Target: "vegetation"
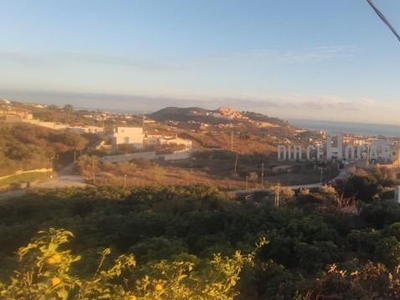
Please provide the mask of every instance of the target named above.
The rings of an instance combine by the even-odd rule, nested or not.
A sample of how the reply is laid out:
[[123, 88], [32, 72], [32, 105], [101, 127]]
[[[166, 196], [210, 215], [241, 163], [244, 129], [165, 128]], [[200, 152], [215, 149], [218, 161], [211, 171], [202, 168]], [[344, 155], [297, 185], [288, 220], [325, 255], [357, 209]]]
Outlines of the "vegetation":
[[187, 255], [180, 255], [169, 261], [163, 260], [138, 266], [133, 255], [122, 255], [116, 258], [111, 266], [107, 268], [104, 267], [106, 258], [112, 251], [108, 248], [100, 252], [100, 261], [93, 276], [82, 279], [72, 274], [70, 270], [72, 263], [79, 261], [81, 257], [60, 248], [74, 235], [70, 232], [62, 229], [56, 230], [51, 228], [48, 232], [39, 232], [39, 236], [26, 246], [19, 249], [17, 253], [21, 262], [20, 267], [9, 284], [0, 284], [0, 294], [3, 299], [70, 299], [209, 299], [231, 299], [238, 293], [232, 289], [239, 280], [238, 276], [245, 264], [251, 264], [255, 255], [242, 255], [238, 251], [231, 257], [223, 257], [217, 254], [210, 260], [200, 260], [193, 256]]
[[[305, 190], [294, 193], [281, 188], [279, 208], [275, 207], [277, 191], [244, 199], [230, 199], [215, 188], [201, 185], [183, 186], [121, 188], [109, 187], [31, 191], [25, 197], [3, 200], [0, 204], [0, 265], [1, 297], [7, 299], [19, 298], [34, 299], [38, 294], [61, 299], [315, 299], [398, 299], [400, 280], [400, 206], [387, 198], [387, 180], [381, 171], [367, 176], [352, 180], [346, 188], [354, 192], [349, 199], [328, 186], [317, 191]], [[354, 189], [376, 183], [374, 197]], [[343, 213], [347, 207], [354, 207], [354, 214]], [[19, 262], [15, 261], [14, 252], [18, 252]], [[39, 230], [39, 235], [31, 240]]]
[[10, 124], [4, 123], [0, 129], [0, 176], [9, 175], [18, 170], [25, 170], [45, 168], [49, 168], [53, 163], [56, 167], [57, 163], [62, 161], [62, 155], [70, 151], [79, 150], [83, 149], [87, 145], [87, 140], [79, 135], [72, 132], [64, 131], [56, 131], [41, 127], [23, 123]]
[[[275, 171], [267, 166], [271, 158], [265, 154], [239, 155], [230, 151], [217, 150], [211, 151], [193, 152], [190, 158], [177, 161], [147, 160], [143, 158], [117, 163], [105, 160], [100, 160], [98, 156], [82, 155], [77, 162], [77, 169], [83, 177], [91, 180], [95, 172], [96, 184], [101, 185], [118, 185], [137, 186], [161, 184], [165, 185], [210, 184], [215, 186], [222, 190], [240, 190], [266, 187], [278, 183], [285, 185], [305, 184], [318, 182], [322, 173], [311, 164], [301, 166], [292, 165], [293, 172], [285, 172]], [[324, 176], [331, 178], [337, 175], [337, 166], [325, 165]], [[261, 175], [264, 165], [264, 176]]]
[[[155, 124], [167, 130], [174, 128], [203, 147], [219, 147], [196, 153], [190, 160], [172, 164], [138, 159], [118, 164], [103, 162], [96, 156], [81, 155], [76, 165], [80, 172], [98, 186], [94, 187], [51, 190], [30, 190], [24, 197], [0, 200], [0, 299], [270, 299], [400, 299], [400, 206], [394, 202], [394, 187], [398, 182], [395, 171], [377, 167], [371, 173], [356, 171], [340, 189], [327, 186], [314, 190], [306, 189], [295, 192], [277, 185], [265, 191], [234, 197], [223, 194], [218, 188], [248, 189], [264, 185], [273, 175], [272, 168], [264, 170], [264, 163], [272, 160], [265, 152], [290, 133], [297, 140], [296, 130], [284, 122], [246, 111], [243, 115], [252, 121], [236, 121], [234, 133], [228, 121], [211, 121], [204, 132], [194, 128], [210, 117], [201, 115], [193, 122], [186, 122], [187, 114], [169, 124]], [[56, 162], [57, 155], [83, 149], [89, 140], [69, 132], [58, 132], [24, 124], [5, 125], [0, 128], [0, 172], [44, 167]], [[292, 163], [292, 172], [307, 173], [322, 180], [322, 168], [328, 177], [338, 170], [334, 164], [323, 166], [318, 170], [312, 165]], [[42, 111], [50, 114], [50, 119], [61, 113], [69, 123], [75, 122], [78, 115], [70, 105], [61, 108], [51, 107]], [[163, 113], [180, 116], [180, 110], [169, 109]], [[191, 184], [195, 182], [208, 183], [212, 180], [213, 186]], [[253, 151], [259, 145], [265, 145], [258, 149], [263, 155]], [[246, 147], [249, 152], [240, 151], [241, 144]], [[264, 127], [257, 127], [257, 122], [262, 122]], [[159, 149], [168, 153], [170, 148]], [[169, 186], [159, 186], [160, 181]]]
[[56, 175], [52, 172], [29, 172], [31, 173], [19, 174], [9, 177], [2, 179], [0, 179], [0, 191], [4, 191], [3, 190], [3, 187], [5, 187], [4, 189], [9, 188], [19, 189], [21, 187], [25, 185], [23, 184], [27, 185], [34, 181], [39, 182], [48, 180], [49, 176], [54, 176]]

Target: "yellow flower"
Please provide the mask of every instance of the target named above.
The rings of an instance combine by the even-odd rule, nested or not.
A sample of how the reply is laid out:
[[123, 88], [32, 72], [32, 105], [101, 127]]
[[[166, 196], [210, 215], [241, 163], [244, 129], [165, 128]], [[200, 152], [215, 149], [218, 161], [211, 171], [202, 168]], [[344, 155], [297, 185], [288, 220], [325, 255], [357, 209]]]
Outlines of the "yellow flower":
[[61, 256], [59, 254], [55, 254], [50, 257], [46, 258], [45, 262], [49, 265], [53, 265], [59, 263], [60, 263], [61, 259]]
[[50, 281], [51, 282], [51, 286], [54, 286], [59, 284], [60, 282], [61, 284], [61, 279], [57, 277], [53, 277]]

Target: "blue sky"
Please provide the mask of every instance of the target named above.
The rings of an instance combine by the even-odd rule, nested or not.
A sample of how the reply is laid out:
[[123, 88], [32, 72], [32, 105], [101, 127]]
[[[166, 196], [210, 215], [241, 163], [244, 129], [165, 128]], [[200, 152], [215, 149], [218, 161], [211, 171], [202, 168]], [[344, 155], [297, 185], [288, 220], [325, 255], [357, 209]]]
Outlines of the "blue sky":
[[[223, 105], [242, 110], [251, 110], [286, 119], [295, 118], [400, 124], [399, 112], [400, 102], [400, 44], [364, 0], [322, 0], [238, 1], [234, 0], [170, 1], [161, 0], [157, 1], [16, 1], [0, 1], [0, 36], [2, 40], [0, 51], [0, 96], [22, 100], [65, 101], [79, 107], [129, 109], [139, 111], [143, 109], [158, 109], [168, 105], [187, 107], [195, 105], [213, 108]], [[386, 0], [375, 0], [375, 4], [382, 10], [395, 27], [400, 31], [400, 1]]]

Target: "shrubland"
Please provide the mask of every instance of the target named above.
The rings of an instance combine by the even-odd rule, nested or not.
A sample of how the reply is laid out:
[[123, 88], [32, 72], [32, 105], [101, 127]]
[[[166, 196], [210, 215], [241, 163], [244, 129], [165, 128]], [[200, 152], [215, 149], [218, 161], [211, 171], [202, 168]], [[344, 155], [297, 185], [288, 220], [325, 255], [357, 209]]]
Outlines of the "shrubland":
[[[214, 187], [201, 185], [183, 186], [155, 186], [129, 188], [100, 186], [81, 189], [33, 190], [23, 197], [0, 201], [0, 265], [1, 296], [5, 299], [23, 298], [38, 299], [37, 295], [63, 299], [308, 299], [398, 299], [400, 255], [400, 205], [383, 197], [385, 176], [373, 174], [377, 185], [375, 197], [355, 192], [348, 198], [332, 189], [304, 190], [295, 194], [286, 191], [278, 209], [274, 205], [274, 195], [260, 195], [261, 199], [229, 198]], [[359, 179], [350, 182], [351, 191], [357, 190]], [[342, 208], [353, 206], [355, 212], [347, 215]], [[371, 184], [371, 179], [365, 178], [365, 184]]]
[[50, 168], [52, 159], [55, 166], [58, 162], [62, 162], [61, 157], [65, 153], [73, 151], [81, 150], [87, 145], [88, 140], [75, 133], [68, 131], [57, 131], [33, 125], [22, 123], [9, 124], [5, 123], [0, 128], [0, 176], [11, 174], [18, 170], [25, 170], [45, 168]]

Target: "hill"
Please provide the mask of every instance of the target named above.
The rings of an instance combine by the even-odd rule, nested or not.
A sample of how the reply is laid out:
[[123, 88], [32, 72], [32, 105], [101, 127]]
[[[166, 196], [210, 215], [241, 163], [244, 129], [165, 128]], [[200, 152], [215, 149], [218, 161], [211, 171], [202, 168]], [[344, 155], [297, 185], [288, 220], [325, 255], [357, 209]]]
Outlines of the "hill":
[[[207, 110], [202, 108], [194, 107], [185, 108], [171, 107], [167, 107], [150, 114], [149, 116], [153, 119], [157, 121], [170, 121], [168, 120], [177, 121], [187, 121], [191, 120], [196, 119], [196, 116], [206, 116], [207, 112], [210, 112]], [[197, 118], [200, 119], [208, 119], [206, 118]]]
[[167, 107], [148, 115], [153, 119], [160, 122], [171, 121], [193, 121], [202, 122], [210, 124], [217, 124], [241, 121], [256, 122], [263, 122], [270, 123], [271, 127], [292, 126], [287, 122], [276, 118], [272, 118], [259, 113], [251, 112], [239, 112], [227, 107], [222, 107], [215, 110], [209, 110], [197, 107], [180, 108], [176, 107]]
[[216, 110], [211, 110], [195, 107], [184, 108], [172, 107], [167, 107], [149, 115], [150, 118], [158, 122], [157, 126], [151, 125], [146, 125], [146, 131], [149, 133], [159, 132], [168, 133], [174, 132], [182, 137], [193, 140], [196, 146], [203, 148], [214, 148], [238, 151], [242, 153], [269, 153], [275, 151], [277, 145], [293, 142], [299, 143], [299, 137], [304, 130], [295, 127], [285, 121], [253, 112], [239, 112], [229, 108], [223, 107]]

